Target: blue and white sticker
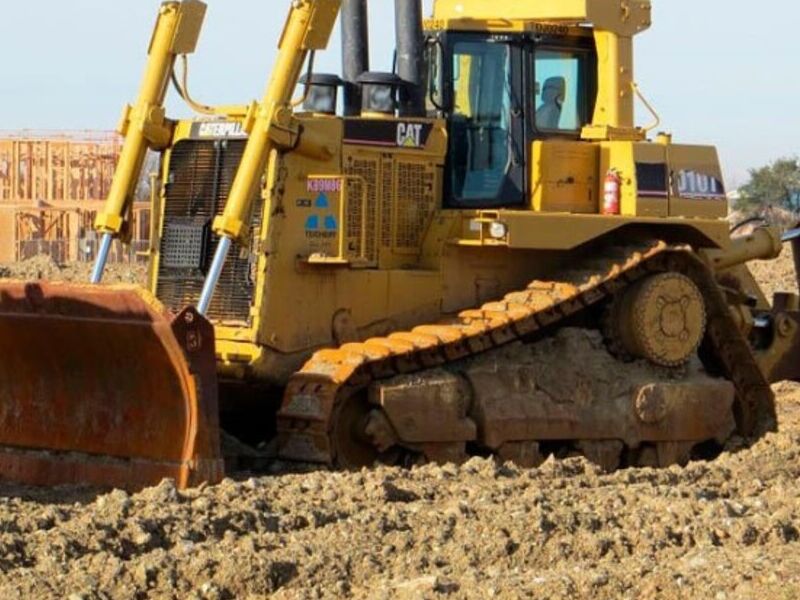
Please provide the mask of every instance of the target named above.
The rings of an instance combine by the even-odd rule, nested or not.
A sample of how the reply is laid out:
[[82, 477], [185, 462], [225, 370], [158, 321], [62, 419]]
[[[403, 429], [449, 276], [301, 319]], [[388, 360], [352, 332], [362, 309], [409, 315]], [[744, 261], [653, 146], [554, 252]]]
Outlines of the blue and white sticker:
[[314, 207], [315, 213], [309, 216], [306, 221], [306, 231], [317, 232], [336, 232], [338, 229], [338, 224], [336, 216], [330, 212], [330, 201], [326, 193], [320, 193], [314, 203]]
[[306, 218], [305, 225], [306, 236], [310, 238], [325, 238], [334, 237], [338, 231], [339, 227], [338, 218], [331, 210], [331, 203], [327, 193], [320, 192], [313, 203], [313, 213]]

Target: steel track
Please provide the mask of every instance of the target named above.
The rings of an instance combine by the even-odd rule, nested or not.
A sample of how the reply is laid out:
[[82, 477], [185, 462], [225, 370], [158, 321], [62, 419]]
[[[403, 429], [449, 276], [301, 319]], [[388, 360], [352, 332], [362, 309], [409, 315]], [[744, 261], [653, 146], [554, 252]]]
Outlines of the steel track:
[[685, 274], [697, 284], [705, 299], [708, 316], [706, 346], [712, 350], [720, 374], [733, 382], [737, 392], [735, 411], [738, 434], [748, 437], [775, 426], [774, 395], [757, 363], [747, 340], [733, 319], [723, 291], [718, 285], [712, 271], [690, 248], [657, 242], [639, 246], [614, 247], [562, 273], [559, 280], [534, 280], [526, 289], [507, 294], [502, 301], [489, 303], [476, 310], [466, 310], [451, 322], [417, 327], [410, 331], [318, 352], [290, 379], [278, 417], [279, 451], [283, 458], [337, 466], [337, 458], [333, 435], [338, 408], [350, 397], [368, 388], [373, 382], [452, 363], [557, 327], [568, 318], [606, 301], [637, 281], [653, 273], [674, 271]]

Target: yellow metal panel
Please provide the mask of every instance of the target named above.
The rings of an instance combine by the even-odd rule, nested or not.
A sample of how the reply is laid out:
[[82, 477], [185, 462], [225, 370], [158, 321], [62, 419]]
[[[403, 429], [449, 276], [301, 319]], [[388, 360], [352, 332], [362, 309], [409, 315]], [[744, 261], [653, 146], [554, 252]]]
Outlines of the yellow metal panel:
[[440, 260], [441, 276], [443, 280], [442, 299], [442, 311], [447, 314], [453, 314], [465, 309], [477, 307], [486, 302], [497, 300], [510, 290], [523, 289], [531, 280], [552, 270], [557, 256], [553, 253], [546, 252], [511, 250], [506, 247], [482, 247], [456, 246], [451, 244], [446, 246]]
[[434, 19], [449, 21], [500, 21], [534, 21], [573, 24], [592, 24], [597, 27], [623, 35], [632, 35], [649, 28], [651, 21], [651, 5], [649, 0], [638, 0], [634, 2], [627, 0], [550, 0], [530, 1], [508, 0], [436, 0], [434, 6]]
[[589, 132], [606, 129], [606, 135], [617, 135], [616, 129], [622, 129], [621, 135], [629, 139], [634, 128], [634, 111], [633, 84], [634, 80], [633, 61], [633, 39], [605, 31], [597, 30], [595, 34], [598, 62], [598, 92], [592, 124], [587, 128]]
[[515, 20], [542, 20], [582, 22], [588, 17], [587, 0], [560, 0], [556, 2], [527, 2], [495, 0], [436, 0], [434, 7], [434, 19], [490, 19], [502, 17]]
[[658, 217], [664, 217], [668, 216], [668, 203], [666, 199], [665, 200], [650, 198], [639, 198], [637, 201], [637, 216]]
[[334, 24], [336, 22], [341, 3], [341, 0], [317, 0], [315, 9], [315, 13], [312, 17], [312, 22], [314, 25], [309, 30], [304, 41], [304, 48], [308, 50], [324, 50], [327, 48]]
[[671, 216], [714, 218], [724, 219], [728, 213], [728, 204], [718, 156], [716, 148], [708, 146], [694, 146], [673, 144], [668, 146], [668, 151], [672, 176], [672, 195], [669, 212]]
[[656, 217], [667, 216], [668, 211], [667, 197], [654, 197], [650, 195], [641, 195], [637, 179], [637, 163], [648, 164], [666, 163], [666, 154], [663, 146], [650, 143], [642, 143], [626, 141], [601, 142], [601, 153], [599, 177], [602, 185], [602, 181], [609, 170], [613, 169], [617, 171], [620, 176], [622, 184], [621, 191], [621, 215], [629, 217]]
[[483, 31], [508, 33], [529, 32], [546, 35], [556, 35], [575, 38], [592, 37], [592, 30], [584, 26], [544, 22], [516, 21], [500, 18], [483, 20], [467, 19], [448, 20], [428, 19], [424, 20], [424, 28], [428, 31]]
[[172, 45], [172, 53], [177, 54], [190, 54], [194, 53], [199, 39], [206, 13], [207, 7], [205, 3], [198, 0], [184, 0], [180, 5], [179, 22]]
[[[295, 0], [292, 4], [289, 17], [288, 16], [278, 45], [282, 49], [320, 50], [326, 50], [341, 4], [341, 0]], [[290, 36], [292, 24], [306, 28], [299, 43]]]
[[621, 178], [621, 215], [632, 217], [637, 215], [637, 201], [636, 174], [633, 156], [633, 144], [629, 142], [615, 141], [613, 142], [604, 142], [600, 144], [600, 166], [599, 177], [601, 182], [610, 170], [615, 169]]
[[598, 213], [598, 184], [597, 180], [599, 152], [596, 145], [570, 141], [538, 141], [533, 144], [532, 179], [532, 202], [534, 211], [578, 213]]
[[[668, 230], [676, 234], [680, 228], [682, 237], [700, 246], [728, 247], [730, 239], [727, 221], [715, 219], [695, 219], [652, 217], [634, 217], [593, 215], [540, 213], [529, 211], [495, 211], [495, 219], [505, 224], [508, 228], [507, 247], [515, 249], [556, 250], [570, 250], [624, 227], [637, 226], [639, 230], [652, 225], [652, 237], [664, 236]], [[481, 246], [480, 232], [471, 232], [471, 227], [464, 227], [463, 231], [472, 234], [457, 242], [460, 246]]]

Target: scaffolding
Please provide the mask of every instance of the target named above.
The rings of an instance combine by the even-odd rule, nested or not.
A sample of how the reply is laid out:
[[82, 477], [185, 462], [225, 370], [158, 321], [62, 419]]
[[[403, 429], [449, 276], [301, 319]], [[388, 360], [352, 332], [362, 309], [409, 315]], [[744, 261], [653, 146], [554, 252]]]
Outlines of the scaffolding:
[[[97, 248], [97, 240], [92, 224], [110, 188], [123, 141], [115, 133], [90, 131], [66, 132], [28, 131], [0, 132], [0, 262], [16, 262], [41, 254], [49, 255], [58, 262], [92, 261]], [[149, 206], [147, 202], [137, 202], [133, 208], [132, 241], [129, 246], [116, 245], [110, 260], [117, 262], [134, 262], [146, 260], [150, 228]]]

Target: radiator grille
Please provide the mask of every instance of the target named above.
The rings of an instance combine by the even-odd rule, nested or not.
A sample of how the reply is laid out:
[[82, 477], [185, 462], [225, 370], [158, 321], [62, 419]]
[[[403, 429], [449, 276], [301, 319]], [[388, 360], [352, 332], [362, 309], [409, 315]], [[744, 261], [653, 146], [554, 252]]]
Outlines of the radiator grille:
[[381, 212], [382, 216], [381, 231], [381, 245], [385, 248], [392, 248], [393, 218], [393, 209], [395, 193], [394, 190], [394, 162], [390, 156], [385, 156], [382, 162], [381, 193]]
[[434, 181], [433, 171], [425, 165], [420, 163], [402, 163], [397, 164], [397, 174], [396, 197], [395, 201], [396, 211], [394, 230], [394, 249], [402, 251], [419, 252], [423, 238], [429, 221], [435, 210]]
[[362, 218], [364, 205], [366, 198], [365, 193], [366, 183], [360, 179], [348, 179], [347, 184], [348, 210], [346, 216], [346, 221], [343, 235], [346, 237], [346, 244], [347, 258], [354, 259], [363, 256], [367, 256], [367, 249], [362, 247], [363, 238], [362, 233]]
[[[367, 219], [367, 258], [376, 261], [378, 248], [405, 254], [420, 252], [423, 238], [436, 207], [435, 184], [435, 166], [421, 162], [397, 160], [389, 154], [376, 154], [372, 156], [351, 156], [345, 162], [345, 174], [360, 178], [365, 182], [368, 214]], [[360, 239], [362, 216], [361, 184], [351, 183], [348, 189], [349, 205], [347, 224], [347, 247], [352, 252], [360, 248]]]
[[[377, 228], [378, 194], [378, 177], [379, 163], [377, 159], [371, 159], [351, 158], [347, 163], [345, 171], [347, 175], [362, 178], [366, 185], [366, 205], [367, 214], [366, 223], [367, 227], [365, 257], [371, 261], [377, 261], [377, 237], [375, 233]], [[352, 250], [356, 249], [360, 250], [361, 240], [363, 201], [364, 196], [360, 184], [355, 184], [348, 188], [349, 196], [349, 203], [347, 225], [347, 247]]]
[[[197, 304], [205, 277], [219, 239], [211, 230], [211, 220], [222, 212], [244, 150], [246, 140], [195, 141], [185, 140], [176, 144], [171, 154], [169, 179], [165, 187], [164, 220], [157, 288], [157, 296], [169, 309], [180, 310], [183, 306]], [[255, 281], [256, 258], [255, 243], [261, 222], [262, 203], [256, 199], [250, 224], [253, 229], [254, 247], [243, 255], [232, 252], [222, 273], [216, 293], [208, 313], [210, 320], [249, 324]]]

